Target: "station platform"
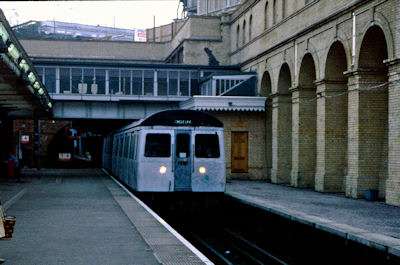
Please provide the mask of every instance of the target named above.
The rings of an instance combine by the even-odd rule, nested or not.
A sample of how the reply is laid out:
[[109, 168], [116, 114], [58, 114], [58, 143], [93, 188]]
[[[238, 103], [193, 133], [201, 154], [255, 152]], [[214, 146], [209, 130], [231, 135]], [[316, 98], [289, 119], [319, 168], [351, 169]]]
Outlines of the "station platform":
[[10, 180], [0, 179], [0, 185], [2, 204], [7, 214], [16, 216], [16, 223], [12, 240], [0, 240], [0, 258], [6, 259], [5, 264], [147, 264], [213, 264], [160, 218], [100, 169], [67, 169], [63, 170], [43, 169], [39, 171], [31, 169], [23, 169], [21, 182]]
[[235, 180], [228, 180], [226, 187], [226, 194], [243, 203], [257, 207], [264, 210], [336, 235], [380, 250], [395, 256], [400, 257], [400, 207], [392, 206], [379, 201], [367, 201], [363, 199], [356, 199], [346, 198], [343, 194], [321, 193], [308, 189], [300, 189], [284, 185], [280, 185], [257, 181]]

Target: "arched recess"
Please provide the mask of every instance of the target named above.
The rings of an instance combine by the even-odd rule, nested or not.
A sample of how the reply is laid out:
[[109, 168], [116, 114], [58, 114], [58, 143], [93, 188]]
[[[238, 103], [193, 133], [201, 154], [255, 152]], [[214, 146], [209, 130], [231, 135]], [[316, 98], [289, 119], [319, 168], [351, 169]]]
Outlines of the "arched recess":
[[246, 41], [246, 20], [243, 21], [242, 34], [242, 45], [245, 45]]
[[253, 17], [254, 16], [250, 15], [249, 23], [248, 40], [251, 41], [252, 37], [252, 30], [253, 24], [252, 26], [253, 22]]
[[237, 25], [236, 36], [236, 46], [237, 50], [239, 48], [240, 36], [240, 27], [241, 26]]
[[319, 96], [317, 100], [317, 112], [318, 116], [317, 120], [316, 161], [315, 190], [326, 192], [342, 192], [344, 189], [345, 176], [347, 175], [347, 143], [348, 127], [347, 123], [348, 119], [347, 115], [348, 103], [348, 99], [345, 93], [347, 90], [347, 77], [343, 74], [348, 69], [347, 65], [346, 54], [343, 44], [339, 41], [335, 41], [330, 47], [326, 60], [324, 73], [326, 78], [317, 82], [317, 93]]
[[290, 183], [290, 178], [292, 162], [292, 116], [291, 95], [289, 91], [291, 87], [291, 75], [289, 67], [287, 63], [284, 63], [281, 68], [279, 74], [277, 86], [277, 93], [273, 99], [272, 122], [272, 161], [273, 167], [271, 171], [271, 181], [277, 183]]
[[293, 106], [292, 107], [293, 133], [292, 140], [292, 155], [293, 159], [292, 163], [291, 184], [296, 187], [302, 187], [309, 188], [314, 187], [314, 183], [316, 160], [316, 101], [312, 100], [316, 97], [316, 85], [315, 87], [316, 73], [315, 64], [311, 53], [306, 53], [302, 60], [299, 73], [299, 86], [293, 90], [292, 97]]
[[349, 172], [347, 190], [347, 195], [353, 197], [365, 197], [365, 189], [379, 189], [379, 196], [384, 199], [385, 193], [386, 180], [388, 176], [388, 90], [387, 86], [378, 86], [387, 82], [388, 71], [386, 65], [382, 62], [388, 58], [388, 49], [384, 33], [379, 26], [374, 25], [367, 30], [361, 43], [358, 63], [359, 69], [352, 74], [349, 81], [351, 92], [349, 95], [349, 105], [354, 105], [353, 102], [359, 103], [355, 107], [356, 114], [349, 111], [349, 126], [357, 128], [357, 131], [349, 131], [349, 135], [355, 144], [349, 143]]
[[261, 83], [261, 88], [260, 95], [267, 98], [265, 105], [266, 116], [265, 118], [266, 122], [265, 141], [265, 147], [266, 145], [265, 151], [266, 151], [265, 155], [266, 161], [267, 179], [269, 180], [271, 179], [272, 159], [272, 100], [271, 96], [272, 90], [272, 84], [270, 75], [268, 71], [265, 71], [262, 78]]

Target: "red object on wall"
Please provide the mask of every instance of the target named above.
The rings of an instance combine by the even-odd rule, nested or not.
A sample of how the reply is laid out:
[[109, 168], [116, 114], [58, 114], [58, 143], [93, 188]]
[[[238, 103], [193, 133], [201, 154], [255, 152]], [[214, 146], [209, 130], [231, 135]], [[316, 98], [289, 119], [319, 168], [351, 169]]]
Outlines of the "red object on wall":
[[8, 162], [8, 174], [10, 178], [15, 176], [15, 162], [11, 159], [9, 159]]

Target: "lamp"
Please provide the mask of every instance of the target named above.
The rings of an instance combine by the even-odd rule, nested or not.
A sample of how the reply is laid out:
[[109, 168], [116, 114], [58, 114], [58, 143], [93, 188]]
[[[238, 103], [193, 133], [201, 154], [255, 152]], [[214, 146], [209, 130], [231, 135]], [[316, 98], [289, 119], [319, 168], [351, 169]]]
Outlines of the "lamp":
[[15, 60], [16, 60], [20, 57], [20, 53], [17, 48], [12, 42], [11, 44], [8, 48], [8, 54]]
[[36, 78], [33, 72], [30, 72], [28, 75], [28, 77], [29, 81], [33, 84], [36, 80]]
[[44, 94], [44, 90], [41, 86], [38, 91], [39, 95], [43, 95]]
[[28, 64], [25, 59], [21, 59], [19, 63], [19, 65], [20, 69], [24, 71], [26, 73], [28, 72], [30, 68]]
[[36, 81], [33, 85], [33, 86], [35, 89], [39, 89], [40, 87], [40, 85], [38, 81]]

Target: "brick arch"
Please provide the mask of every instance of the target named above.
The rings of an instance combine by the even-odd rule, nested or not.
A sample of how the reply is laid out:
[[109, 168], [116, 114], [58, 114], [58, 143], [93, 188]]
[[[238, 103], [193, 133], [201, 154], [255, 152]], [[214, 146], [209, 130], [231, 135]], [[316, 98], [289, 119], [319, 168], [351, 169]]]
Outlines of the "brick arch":
[[316, 72], [314, 60], [310, 53], [306, 53], [303, 57], [300, 66], [298, 87], [293, 89], [292, 98], [292, 159], [291, 182], [291, 186], [310, 188], [314, 187], [314, 182], [316, 159], [316, 122], [317, 118], [316, 113], [316, 101], [314, 100], [316, 96], [316, 88], [315, 84], [316, 76]]
[[292, 84], [292, 76], [289, 65], [287, 62], [284, 62], [281, 66], [279, 72], [278, 78], [277, 81], [278, 81], [277, 86], [277, 92], [280, 93], [289, 93], [289, 89], [291, 88]]
[[347, 71], [348, 67], [346, 52], [346, 51], [341, 41], [334, 41], [328, 50], [325, 62], [324, 77], [327, 80], [338, 80], [342, 81], [346, 80], [346, 78], [343, 74], [343, 72]]
[[260, 96], [265, 97], [269, 97], [272, 92], [272, 80], [271, 75], [270, 75], [268, 70], [266, 70], [263, 74], [261, 79], [260, 90]]
[[331, 44], [326, 52], [324, 63], [323, 78], [318, 81], [317, 93], [321, 95], [317, 100], [317, 110], [318, 114], [316, 140], [316, 160], [315, 189], [318, 191], [331, 192], [342, 192], [347, 174], [348, 162], [347, 158], [348, 150], [348, 99], [345, 93], [347, 90], [347, 77], [342, 73], [348, 70], [349, 54], [342, 41], [335, 39]]
[[308, 54], [311, 55], [312, 58], [314, 63], [315, 69], [316, 80], [319, 80], [321, 75], [321, 70], [320, 72], [321, 67], [320, 62], [320, 57], [319, 59], [317, 50], [313, 44], [309, 43], [307, 48], [297, 62], [297, 72], [295, 76], [296, 77], [295, 84], [299, 84], [299, 77], [301, 65], [305, 56]]
[[375, 20], [372, 22], [365, 25], [362, 31], [362, 37], [358, 40], [362, 40], [356, 42], [356, 51], [357, 51], [355, 60], [356, 64], [356, 69], [360, 67], [359, 66], [358, 64], [360, 59], [360, 52], [362, 45], [363, 40], [364, 40], [366, 35], [371, 28], [374, 27], [379, 27], [382, 32], [384, 36], [387, 47], [387, 55], [388, 59], [396, 57], [395, 56], [395, 48], [392, 31], [389, 23], [385, 17], [381, 14], [379, 12], [375, 13]]
[[292, 79], [289, 64], [285, 62], [281, 66], [278, 76], [277, 88], [277, 92], [272, 100], [272, 158], [271, 181], [274, 183], [290, 183], [290, 177], [292, 166], [292, 109], [290, 89], [292, 85]]
[[263, 74], [261, 81], [261, 86], [260, 95], [266, 97], [267, 97], [265, 104], [265, 156], [266, 170], [267, 170], [266, 174], [269, 181], [271, 177], [272, 161], [272, 100], [271, 96], [272, 90], [272, 82], [270, 73], [266, 70]]
[[315, 89], [314, 81], [317, 79], [316, 74], [317, 74], [315, 62], [314, 58], [311, 53], [307, 53], [306, 52], [302, 58], [301, 63], [299, 69], [298, 79], [298, 83], [300, 87], [314, 88]]
[[[388, 176], [388, 164], [387, 166], [388, 155], [388, 87], [382, 85], [388, 81], [388, 69], [386, 65], [383, 61], [388, 58], [388, 49], [387, 40], [384, 32], [380, 26], [373, 24], [364, 34], [358, 51], [357, 70], [350, 76], [349, 88], [351, 91], [349, 94], [349, 102], [356, 102], [358, 107], [353, 107], [354, 104], [349, 105], [355, 110], [349, 111], [353, 116], [349, 121], [349, 126], [357, 128], [356, 132], [349, 132], [349, 136], [357, 144], [353, 145], [349, 144], [349, 171], [347, 195], [353, 197], [365, 197], [365, 189], [378, 189], [380, 198], [385, 198], [386, 192], [386, 180]], [[354, 185], [356, 179], [358, 184]]]
[[386, 71], [386, 67], [383, 62], [388, 56], [388, 52], [386, 39], [383, 31], [378, 25], [373, 25], [365, 32], [361, 42], [360, 47], [358, 51], [358, 57], [357, 64], [358, 62], [358, 67], [363, 69], [367, 68], [380, 69]]
[[345, 71], [349, 70], [350, 69], [351, 61], [351, 47], [348, 46], [346, 41], [344, 41], [340, 38], [334, 38], [329, 44], [327, 47], [329, 47], [329, 48], [325, 50], [322, 56], [320, 56], [321, 61], [320, 68], [320, 73], [319, 80], [322, 79], [327, 79], [326, 74], [326, 68], [330, 66], [327, 65], [330, 55], [332, 55], [332, 49], [334, 45], [338, 45], [340, 44], [343, 48], [344, 59], [345, 57], [344, 63], [346, 67]]

